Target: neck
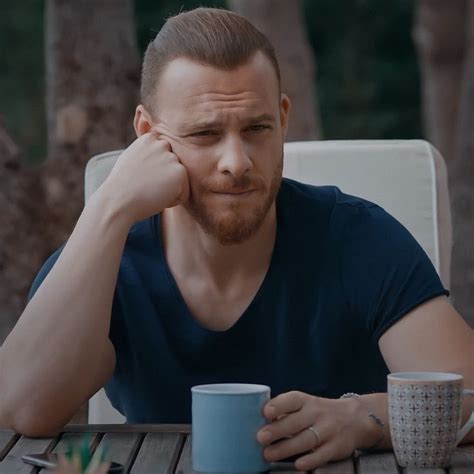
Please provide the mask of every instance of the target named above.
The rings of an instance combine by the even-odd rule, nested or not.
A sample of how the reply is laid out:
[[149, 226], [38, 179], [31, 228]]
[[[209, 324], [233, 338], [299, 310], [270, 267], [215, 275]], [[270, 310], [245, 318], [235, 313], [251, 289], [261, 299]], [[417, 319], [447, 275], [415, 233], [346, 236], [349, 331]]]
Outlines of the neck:
[[206, 233], [196, 221], [180, 206], [164, 210], [161, 216], [161, 234], [165, 256], [172, 272], [187, 275], [199, 274], [202, 278], [213, 280], [217, 286], [226, 286], [236, 279], [241, 279], [247, 275], [254, 275], [267, 270], [270, 263], [276, 236], [276, 207], [274, 202], [262, 223], [253, 236], [241, 243], [229, 245], [223, 245], [212, 236]]

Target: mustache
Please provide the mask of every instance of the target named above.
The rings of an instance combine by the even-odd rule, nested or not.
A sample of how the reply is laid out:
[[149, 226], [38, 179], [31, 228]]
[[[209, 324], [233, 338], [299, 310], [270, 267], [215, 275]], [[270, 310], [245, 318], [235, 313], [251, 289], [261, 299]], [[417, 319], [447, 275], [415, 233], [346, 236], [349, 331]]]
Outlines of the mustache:
[[215, 178], [205, 178], [201, 183], [201, 187], [208, 191], [221, 193], [232, 192], [241, 192], [253, 189], [265, 188], [265, 182], [261, 177], [244, 175], [243, 176], [236, 178], [232, 176]]

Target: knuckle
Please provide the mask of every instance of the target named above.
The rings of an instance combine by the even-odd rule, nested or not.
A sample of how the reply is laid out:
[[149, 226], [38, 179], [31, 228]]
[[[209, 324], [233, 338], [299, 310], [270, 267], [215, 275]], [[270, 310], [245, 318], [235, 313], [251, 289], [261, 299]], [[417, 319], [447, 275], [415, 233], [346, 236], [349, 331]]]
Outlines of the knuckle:
[[304, 409], [306, 413], [312, 417], [316, 417], [320, 412], [320, 407], [317, 402], [316, 402], [312, 400], [310, 402], [305, 404]]
[[288, 392], [288, 396], [296, 398], [302, 398], [300, 397], [304, 394], [302, 392], [295, 390], [291, 390], [293, 391]]

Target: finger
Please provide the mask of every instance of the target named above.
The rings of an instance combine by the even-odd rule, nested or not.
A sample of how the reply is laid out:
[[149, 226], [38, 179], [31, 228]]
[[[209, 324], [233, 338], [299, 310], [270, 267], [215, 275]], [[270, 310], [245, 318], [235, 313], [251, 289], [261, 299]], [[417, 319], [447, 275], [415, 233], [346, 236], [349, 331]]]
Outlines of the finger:
[[301, 409], [308, 395], [298, 391], [292, 391], [280, 395], [271, 400], [265, 405], [263, 413], [267, 419], [272, 420], [276, 418], [281, 415], [295, 412]]
[[165, 137], [157, 135], [156, 139], [159, 143], [164, 149], [164, 150], [172, 153], [176, 156], [173, 151], [171, 142]]
[[275, 421], [268, 425], [267, 425], [260, 430], [257, 435], [257, 440], [262, 444], [267, 445], [279, 439], [297, 434], [308, 428], [315, 420], [308, 414], [304, 406], [301, 410], [290, 414], [283, 417], [281, 416]]
[[135, 141], [138, 143], [132, 143], [129, 148], [132, 149], [140, 146], [145, 149], [151, 149], [154, 153], [161, 152], [159, 153], [168, 152], [172, 152], [172, 147], [170, 142], [163, 137], [159, 135], [156, 131], [151, 130], [144, 134]]
[[166, 136], [156, 130], [152, 129], [150, 129], [149, 133], [144, 134], [154, 140], [152, 141], [158, 142], [165, 147], [165, 149], [172, 152], [172, 147], [171, 140]]
[[295, 466], [297, 470], [306, 471], [312, 470], [319, 467], [323, 466], [332, 460], [335, 460], [334, 446], [333, 443], [327, 443], [320, 446], [312, 452], [299, 458], [295, 462]]
[[165, 132], [167, 131], [155, 129], [150, 129], [150, 133], [158, 140], [161, 140], [167, 142], [170, 146], [171, 148], [172, 144], [172, 141], [176, 139], [176, 137], [172, 134]]
[[317, 443], [317, 441], [313, 433], [306, 429], [295, 436], [285, 439], [265, 448], [263, 452], [265, 459], [270, 462], [282, 460], [291, 456], [309, 451], [315, 447]]
[[150, 129], [149, 133], [154, 139], [159, 140], [161, 139], [160, 134], [157, 130], [153, 129]]

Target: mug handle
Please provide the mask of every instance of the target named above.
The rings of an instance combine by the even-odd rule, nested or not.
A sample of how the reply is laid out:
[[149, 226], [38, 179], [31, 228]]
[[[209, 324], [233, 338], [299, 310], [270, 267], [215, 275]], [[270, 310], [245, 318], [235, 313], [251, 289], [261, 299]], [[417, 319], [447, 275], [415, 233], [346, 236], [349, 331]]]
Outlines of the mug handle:
[[[473, 409], [470, 416], [462, 428], [459, 430], [456, 442], [456, 446], [458, 445], [465, 436], [474, 426], [474, 409]], [[466, 395], [474, 396], [474, 390], [472, 389], [464, 389], [463, 392], [463, 396]]]

